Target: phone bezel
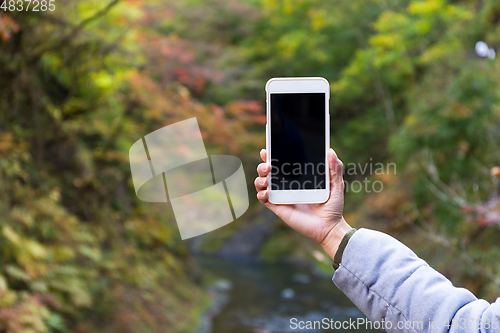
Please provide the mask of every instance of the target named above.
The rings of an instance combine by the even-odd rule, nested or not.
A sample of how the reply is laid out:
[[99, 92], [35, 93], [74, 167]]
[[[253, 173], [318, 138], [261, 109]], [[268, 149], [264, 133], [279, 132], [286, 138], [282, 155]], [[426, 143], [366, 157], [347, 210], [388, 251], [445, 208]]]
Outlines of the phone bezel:
[[317, 77], [299, 77], [295, 78], [272, 78], [266, 84], [266, 114], [267, 118], [266, 131], [266, 139], [267, 161], [271, 161], [272, 157], [270, 132], [270, 94], [275, 93], [325, 93], [325, 157], [326, 173], [325, 178], [326, 184], [326, 188], [317, 190], [312, 189], [304, 190], [271, 190], [271, 177], [269, 177], [268, 189], [269, 191], [269, 201], [275, 204], [324, 203], [329, 199], [330, 191], [330, 174], [328, 164], [327, 155], [330, 144], [330, 127], [329, 106], [330, 92], [329, 83], [325, 78]]

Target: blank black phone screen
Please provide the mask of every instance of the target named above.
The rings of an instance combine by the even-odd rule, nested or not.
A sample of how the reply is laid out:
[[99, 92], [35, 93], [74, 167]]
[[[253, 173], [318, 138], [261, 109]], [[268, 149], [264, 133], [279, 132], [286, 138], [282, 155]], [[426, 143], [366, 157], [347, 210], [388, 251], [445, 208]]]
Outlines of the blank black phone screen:
[[326, 145], [325, 130], [326, 122], [325, 107], [325, 93], [270, 93], [270, 129], [271, 181], [271, 190], [295, 190], [326, 189], [325, 161]]

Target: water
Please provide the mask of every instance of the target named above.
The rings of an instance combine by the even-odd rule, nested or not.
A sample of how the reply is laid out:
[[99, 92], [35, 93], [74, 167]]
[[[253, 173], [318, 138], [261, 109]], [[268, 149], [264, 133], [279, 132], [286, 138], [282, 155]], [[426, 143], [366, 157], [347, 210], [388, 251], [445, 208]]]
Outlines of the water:
[[[271, 264], [256, 262], [240, 261], [215, 258], [197, 258], [200, 267], [216, 276], [231, 281], [232, 289], [228, 292], [229, 300], [220, 313], [213, 318], [212, 333], [273, 333], [296, 332], [322, 332], [333, 331], [320, 328], [301, 330], [297, 326], [294, 330], [293, 317], [297, 324], [302, 320], [304, 325], [309, 321], [321, 321], [325, 318], [335, 321], [355, 321], [359, 318], [366, 318], [333, 283], [329, 277], [321, 277], [313, 275], [305, 265], [279, 263]], [[353, 330], [334, 330], [342, 332], [381, 332], [373, 329], [369, 330], [364, 328]]]

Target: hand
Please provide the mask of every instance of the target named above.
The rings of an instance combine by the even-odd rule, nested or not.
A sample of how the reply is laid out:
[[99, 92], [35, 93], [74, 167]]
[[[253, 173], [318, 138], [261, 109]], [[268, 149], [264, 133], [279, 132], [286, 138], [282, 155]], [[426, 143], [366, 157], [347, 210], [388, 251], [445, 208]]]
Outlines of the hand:
[[295, 230], [314, 241], [322, 246], [329, 256], [333, 259], [339, 244], [346, 232], [352, 229], [343, 218], [344, 189], [343, 174], [343, 164], [338, 158], [335, 152], [330, 148], [328, 152], [328, 159], [330, 175], [330, 196], [327, 202], [320, 204], [307, 204], [277, 205], [269, 202], [269, 192], [267, 188], [269, 182], [268, 175], [272, 167], [266, 162], [267, 158], [267, 153], [265, 149], [261, 150], [260, 155], [264, 163], [259, 164], [257, 171], [259, 175], [255, 181], [255, 185], [257, 192], [257, 196], [260, 202], [272, 211], [288, 225]]

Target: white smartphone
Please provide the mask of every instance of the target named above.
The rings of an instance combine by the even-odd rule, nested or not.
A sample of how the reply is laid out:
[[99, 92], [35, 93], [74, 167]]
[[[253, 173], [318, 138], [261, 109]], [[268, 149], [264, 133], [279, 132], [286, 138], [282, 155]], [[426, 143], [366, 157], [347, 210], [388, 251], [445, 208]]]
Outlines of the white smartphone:
[[266, 85], [266, 96], [267, 114], [266, 137], [267, 161], [271, 166], [268, 185], [269, 195], [269, 202], [277, 204], [322, 203], [329, 199], [330, 189], [329, 171], [327, 157], [330, 141], [329, 118], [329, 108], [330, 90], [328, 81], [324, 78], [314, 77], [305, 78], [271, 78]]

